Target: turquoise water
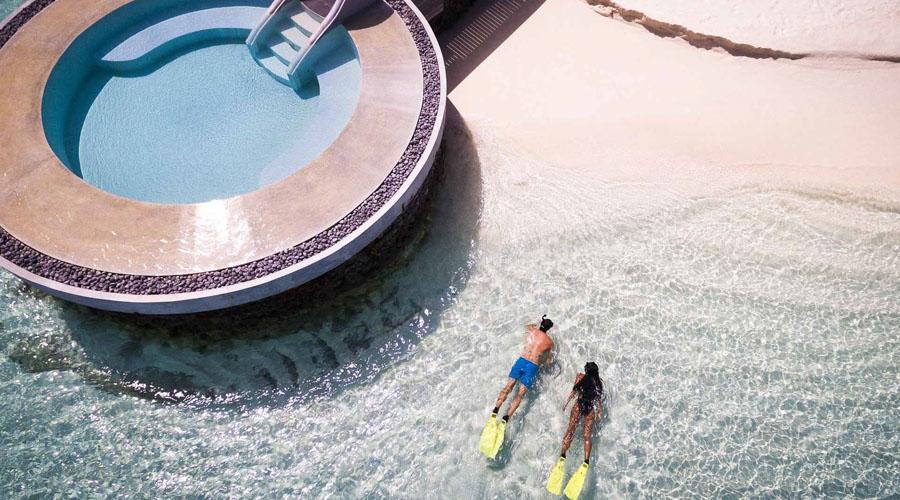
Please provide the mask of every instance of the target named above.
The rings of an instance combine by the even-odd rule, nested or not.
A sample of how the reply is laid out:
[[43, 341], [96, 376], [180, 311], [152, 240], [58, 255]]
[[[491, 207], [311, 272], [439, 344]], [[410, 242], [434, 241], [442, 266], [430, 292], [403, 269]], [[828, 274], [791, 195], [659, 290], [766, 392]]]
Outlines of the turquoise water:
[[82, 127], [78, 155], [81, 176], [88, 182], [107, 191], [134, 199], [164, 203], [188, 203], [228, 197], [253, 191], [292, 174], [324, 151], [338, 135], [351, 116], [358, 98], [360, 75], [358, 62], [353, 60], [331, 71], [339, 74], [322, 79], [322, 95], [302, 99], [290, 88], [277, 82], [253, 61], [246, 46], [239, 42], [191, 50], [144, 77], [112, 77], [95, 97]]
[[339, 135], [354, 112], [360, 93], [361, 69], [349, 35], [341, 29], [331, 34], [340, 40], [314, 64], [317, 83], [299, 94], [289, 87], [281, 84], [255, 63], [241, 38], [207, 40], [170, 54], [151, 66], [138, 71], [111, 73], [99, 67], [96, 61], [138, 28], [128, 28], [142, 16], [120, 14], [104, 20], [105, 25], [81, 36], [63, 57], [45, 91], [44, 122], [50, 144], [67, 167], [89, 183], [108, 192], [128, 198], [157, 203], [193, 203], [231, 197], [259, 189], [291, 175], [321, 154]]
[[[900, 494], [898, 412], [900, 401], [900, 302], [900, 199], [835, 193], [810, 187], [750, 184], [696, 195], [671, 184], [612, 183], [522, 157], [487, 137], [472, 137], [455, 116], [448, 127], [444, 175], [421, 231], [364, 286], [311, 304], [295, 301], [259, 312], [173, 323], [121, 318], [70, 306], [24, 287], [9, 274], [0, 275], [0, 475], [1, 495], [214, 496], [428, 498], [544, 498], [543, 485], [557, 451], [565, 420], [559, 409], [575, 373], [587, 359], [597, 360], [608, 386], [607, 414], [597, 433], [585, 498], [736, 496], [885, 497]], [[547, 312], [557, 321], [558, 361], [509, 426], [508, 444], [495, 464], [487, 463], [476, 450], [479, 431], [518, 349], [523, 325]], [[578, 440], [570, 453], [572, 470], [582, 455]]]
[[11, 14], [13, 10], [17, 8], [22, 2], [19, 0], [0, 0], [0, 20]]

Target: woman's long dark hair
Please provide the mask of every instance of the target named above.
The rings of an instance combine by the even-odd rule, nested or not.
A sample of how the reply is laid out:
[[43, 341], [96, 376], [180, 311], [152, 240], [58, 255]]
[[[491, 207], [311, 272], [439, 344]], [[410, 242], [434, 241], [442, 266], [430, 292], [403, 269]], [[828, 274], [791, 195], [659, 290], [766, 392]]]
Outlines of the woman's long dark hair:
[[580, 392], [582, 397], [594, 400], [599, 400], [603, 392], [603, 382], [599, 375], [599, 369], [597, 364], [593, 362], [588, 362], [585, 366], [585, 376], [575, 385], [574, 389]]

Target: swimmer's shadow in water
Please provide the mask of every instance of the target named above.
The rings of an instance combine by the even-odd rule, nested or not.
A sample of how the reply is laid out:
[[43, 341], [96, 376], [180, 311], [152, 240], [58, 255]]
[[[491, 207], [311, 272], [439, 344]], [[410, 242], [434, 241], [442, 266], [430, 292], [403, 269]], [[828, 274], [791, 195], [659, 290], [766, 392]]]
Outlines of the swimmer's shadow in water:
[[465, 286], [471, 269], [482, 201], [480, 166], [470, 132], [451, 104], [441, 157], [427, 183], [428, 191], [406, 221], [400, 221], [383, 236], [337, 270], [298, 289], [264, 301], [228, 311], [176, 317], [148, 317], [113, 314], [64, 303], [62, 316], [84, 359], [74, 370], [101, 388], [155, 400], [243, 407], [250, 405], [278, 405], [320, 397], [328, 397], [350, 387], [376, 379], [385, 370], [411, 356], [419, 342], [436, 328], [444, 311]]

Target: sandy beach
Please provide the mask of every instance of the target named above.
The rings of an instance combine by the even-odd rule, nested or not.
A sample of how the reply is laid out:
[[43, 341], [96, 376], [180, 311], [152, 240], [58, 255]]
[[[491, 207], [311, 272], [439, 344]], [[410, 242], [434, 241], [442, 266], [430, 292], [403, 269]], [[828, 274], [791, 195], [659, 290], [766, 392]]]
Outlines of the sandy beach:
[[803, 52], [824, 55], [854, 55], [861, 57], [880, 55], [890, 57], [900, 56], [900, 30], [895, 29], [900, 23], [900, 10], [894, 0], [866, 0], [849, 2], [844, 0], [787, 1], [781, 0], [732, 1], [726, 0], [616, 0], [586, 0], [591, 4], [612, 6], [616, 9], [632, 10], [657, 22], [676, 25], [696, 32], [720, 36], [735, 42], [794, 52]]
[[888, 190], [900, 189], [900, 64], [850, 58], [760, 59], [732, 56], [721, 50], [703, 50], [677, 39], [659, 37], [640, 26], [605, 16], [581, 0], [547, 0], [471, 73], [461, 77], [450, 64], [450, 79], [462, 79], [449, 98], [475, 133], [490, 134], [543, 161], [609, 180], [659, 182], [680, 180], [695, 187], [732, 186], [751, 181], [794, 181], [840, 191], [861, 189]]

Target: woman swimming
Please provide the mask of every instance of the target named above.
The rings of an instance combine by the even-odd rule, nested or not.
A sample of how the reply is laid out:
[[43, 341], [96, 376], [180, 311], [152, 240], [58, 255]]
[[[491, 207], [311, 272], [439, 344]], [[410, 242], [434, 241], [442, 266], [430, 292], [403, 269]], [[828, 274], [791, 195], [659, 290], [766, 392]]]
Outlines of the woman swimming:
[[599, 376], [599, 370], [597, 364], [593, 362], [587, 362], [584, 368], [585, 372], [576, 376], [575, 383], [563, 407], [564, 413], [570, 401], [577, 396], [576, 401], [572, 408], [567, 429], [563, 439], [560, 456], [548, 479], [547, 488], [552, 494], [560, 495], [564, 478], [566, 454], [573, 439], [576, 427], [583, 418], [584, 461], [568, 483], [565, 490], [566, 496], [570, 498], [577, 498], [581, 491], [588, 470], [591, 448], [591, 434], [594, 420], [599, 417], [602, 411], [601, 399], [603, 392], [603, 383]]

